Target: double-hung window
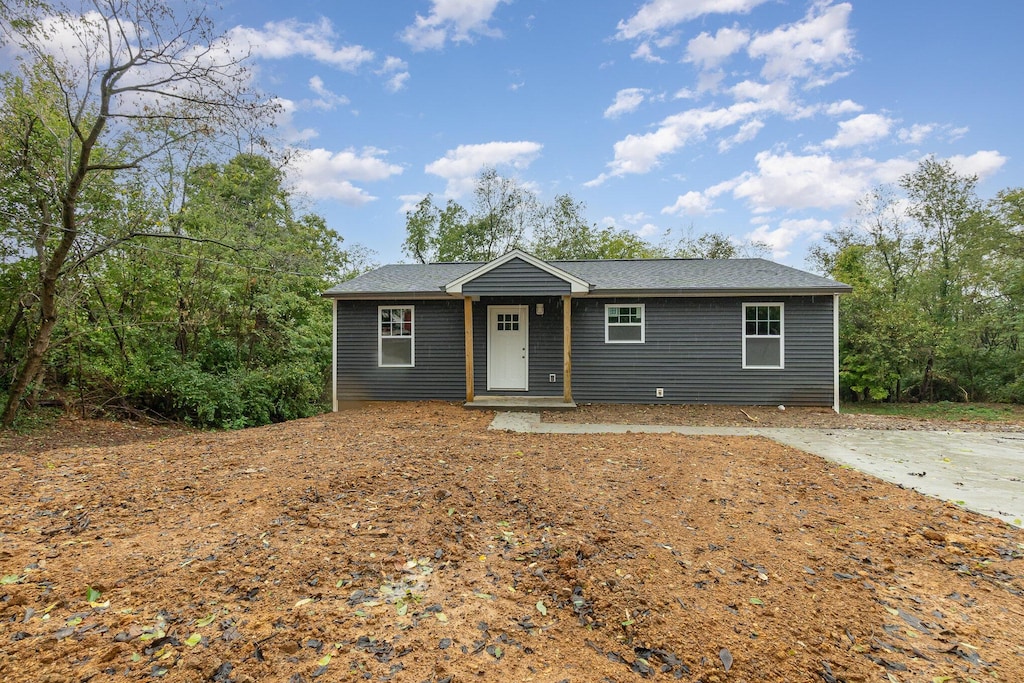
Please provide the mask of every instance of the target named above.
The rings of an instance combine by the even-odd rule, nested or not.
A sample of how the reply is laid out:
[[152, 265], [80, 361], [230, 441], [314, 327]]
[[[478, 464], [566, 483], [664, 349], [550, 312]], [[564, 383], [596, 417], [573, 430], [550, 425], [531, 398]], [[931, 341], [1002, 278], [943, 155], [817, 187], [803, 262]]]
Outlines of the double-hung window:
[[605, 343], [643, 343], [645, 339], [645, 304], [630, 304], [626, 305], [614, 304], [607, 304], [605, 308]]
[[784, 365], [784, 326], [783, 303], [743, 303], [743, 326], [742, 367], [756, 369], [782, 369]]
[[414, 367], [414, 309], [411, 305], [406, 307], [378, 307], [378, 367]]

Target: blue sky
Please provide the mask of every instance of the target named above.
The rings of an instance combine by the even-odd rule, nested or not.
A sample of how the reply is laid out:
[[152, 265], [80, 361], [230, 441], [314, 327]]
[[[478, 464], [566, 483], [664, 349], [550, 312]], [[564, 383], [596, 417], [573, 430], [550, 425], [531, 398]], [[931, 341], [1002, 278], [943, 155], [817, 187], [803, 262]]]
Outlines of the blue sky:
[[989, 198], [999, 189], [1024, 185], [1021, 115], [1024, 3], [1008, 0], [974, 3], [945, 0], [814, 2], [787, 0], [660, 0], [616, 2], [565, 0], [365, 0], [286, 2], [227, 0], [214, 17], [233, 42], [251, 45], [254, 75], [260, 88], [280, 98], [279, 144], [304, 150], [287, 170], [292, 183], [345, 239], [373, 249], [376, 263], [403, 261], [404, 213], [425, 193], [470, 204], [474, 177], [486, 166], [516, 177], [546, 201], [565, 191], [586, 203], [590, 222], [634, 231], [657, 244], [668, 231], [716, 232], [767, 242], [778, 261], [805, 268], [806, 249], [824, 234], [854, 221], [857, 200], [876, 184], [896, 181], [930, 153], [980, 177], [979, 194]]

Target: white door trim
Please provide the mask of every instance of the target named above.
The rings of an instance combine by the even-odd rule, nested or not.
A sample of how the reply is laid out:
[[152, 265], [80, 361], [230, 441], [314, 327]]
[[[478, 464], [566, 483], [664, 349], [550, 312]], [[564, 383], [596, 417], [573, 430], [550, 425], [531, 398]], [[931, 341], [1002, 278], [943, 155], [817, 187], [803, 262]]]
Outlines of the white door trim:
[[[529, 363], [529, 332], [528, 328], [529, 312], [529, 307], [525, 305], [488, 305], [487, 310], [487, 389], [501, 391], [528, 391]], [[495, 330], [496, 316], [500, 313], [519, 313], [520, 332], [522, 336], [521, 362], [522, 366], [522, 386], [497, 386], [495, 380], [497, 376], [495, 369], [500, 367], [498, 355], [500, 351], [493, 342]], [[516, 361], [520, 359], [512, 359]]]

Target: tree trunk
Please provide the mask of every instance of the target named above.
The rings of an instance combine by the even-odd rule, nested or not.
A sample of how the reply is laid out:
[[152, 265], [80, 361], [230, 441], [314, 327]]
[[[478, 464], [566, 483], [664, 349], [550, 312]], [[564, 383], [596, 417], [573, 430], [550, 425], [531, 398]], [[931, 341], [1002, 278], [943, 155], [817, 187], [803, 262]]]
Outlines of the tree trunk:
[[52, 333], [57, 321], [56, 306], [56, 280], [44, 280], [41, 289], [41, 319], [39, 328], [15, 382], [10, 390], [5, 408], [0, 420], [0, 426], [10, 427], [30, 384], [39, 372], [44, 357], [49, 345]]
[[929, 357], [927, 361], [922, 383], [921, 392], [921, 401], [934, 402], [933, 370], [934, 362], [934, 352]]
[[105, 120], [101, 116], [89, 138], [85, 140], [77, 168], [61, 201], [61, 238], [49, 259], [44, 258], [46, 231], [38, 233], [36, 249], [40, 260], [39, 282], [40, 324], [18, 376], [8, 395], [8, 400], [0, 420], [0, 427], [11, 427], [28, 387], [39, 372], [57, 321], [57, 289], [67, 257], [77, 238], [76, 204], [85, 176], [91, 150]]
[[14, 364], [11, 358], [11, 349], [13, 348], [18, 326], [20, 325], [28, 308], [20, 304], [6, 332], [4, 337], [0, 342], [0, 376], [6, 373], [8, 367], [13, 368]]

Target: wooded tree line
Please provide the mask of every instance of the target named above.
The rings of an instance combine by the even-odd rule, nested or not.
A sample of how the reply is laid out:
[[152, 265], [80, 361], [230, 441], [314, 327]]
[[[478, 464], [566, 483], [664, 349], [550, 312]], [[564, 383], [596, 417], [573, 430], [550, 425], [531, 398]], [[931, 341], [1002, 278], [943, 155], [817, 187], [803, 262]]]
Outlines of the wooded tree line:
[[984, 400], [1024, 402], [1024, 211], [1024, 189], [1005, 189], [986, 201], [977, 195], [977, 177], [956, 172], [949, 162], [928, 158], [893, 186], [878, 186], [862, 200], [856, 224], [826, 237], [813, 251], [811, 260], [817, 269], [853, 287], [853, 293], [842, 297], [840, 323], [841, 387], [847, 399], [903, 401], [908, 400]]
[[432, 195], [426, 195], [406, 217], [406, 237], [403, 247], [404, 254], [418, 262], [489, 261], [515, 249], [521, 249], [547, 260], [678, 257], [683, 258], [730, 258], [767, 255], [769, 250], [766, 244], [738, 240], [721, 233], [709, 232], [695, 235], [691, 229], [678, 236], [670, 232], [660, 236], [659, 242], [651, 242], [628, 230], [612, 227], [600, 228], [587, 220], [585, 204], [567, 193], [556, 195], [551, 203], [545, 203], [531, 190], [515, 179], [502, 176], [494, 169], [485, 169], [477, 177], [473, 193], [473, 203], [468, 209], [450, 198], [442, 207], [437, 206]]
[[280, 169], [268, 157], [254, 153], [275, 105], [271, 98], [252, 90], [243, 57], [224, 49], [199, 3], [176, 3], [177, 11], [159, 0], [99, 1], [56, 5], [37, 2], [0, 5], [0, 39], [19, 53], [19, 69], [0, 75], [0, 396], [5, 397], [2, 424], [10, 425], [22, 403], [55, 400], [93, 410], [154, 415], [211, 426], [246, 426], [308, 415], [320, 411], [329, 365], [330, 312], [318, 295], [353, 269], [352, 256], [318, 215], [296, 215]]
[[[362, 249], [342, 247], [342, 240], [317, 214], [298, 214], [279, 165], [260, 146], [275, 101], [251, 88], [243, 58], [221, 49], [200, 4], [182, 3], [177, 14], [160, 0], [94, 1], [87, 16], [79, 4], [0, 3], [0, 41], [19, 48], [20, 69], [0, 75], [0, 396], [5, 407], [0, 422], [9, 426], [21, 404], [57, 401], [88, 411], [161, 416], [207, 426], [245, 426], [298, 417], [322, 411], [330, 371], [330, 313], [319, 292], [366, 267]], [[1024, 402], [1024, 189], [1006, 190], [985, 202], [976, 195], [977, 179], [956, 173], [948, 163], [927, 159], [895, 187], [877, 187], [863, 202], [857, 223], [826, 238], [812, 254], [814, 268], [855, 288], [841, 303], [841, 382], [846, 397], [871, 400], [990, 399]], [[724, 258], [767, 255], [765, 244], [741, 243], [719, 233], [666, 235], [654, 244], [626, 230], [589, 223], [583, 203], [566, 193], [545, 204], [524, 184], [488, 169], [478, 177], [469, 207], [427, 196], [407, 215], [404, 251], [414, 261], [489, 260], [518, 247], [547, 259], [662, 257]], [[75, 35], [74, 47], [54, 52], [55, 38]]]

